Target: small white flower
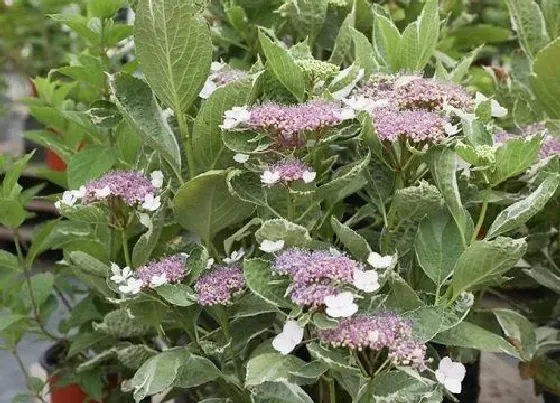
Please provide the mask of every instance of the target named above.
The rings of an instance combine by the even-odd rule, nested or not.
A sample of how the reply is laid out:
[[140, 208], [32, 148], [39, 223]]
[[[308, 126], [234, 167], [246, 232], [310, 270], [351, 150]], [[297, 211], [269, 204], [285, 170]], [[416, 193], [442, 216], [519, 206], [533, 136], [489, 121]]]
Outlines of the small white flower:
[[114, 264], [116, 263], [111, 263], [111, 265], [110, 269], [113, 275], [110, 277], [110, 281], [111, 280], [117, 284], [126, 283], [128, 279], [128, 278], [132, 276], [132, 272], [129, 267], [124, 267], [121, 272], [121, 270], [118, 265]]
[[235, 162], [242, 164], [246, 163], [249, 159], [250, 156], [246, 154], [238, 153], [236, 154], [235, 154], [233, 158]]
[[386, 99], [375, 100], [361, 96], [355, 97], [342, 100], [345, 104], [347, 106], [353, 110], [358, 111], [365, 111], [370, 112], [375, 109], [388, 106], [390, 102]]
[[79, 199], [83, 198], [87, 190], [85, 186], [83, 184], [78, 190], [74, 190], [72, 191], [74, 195], [77, 199]]
[[447, 136], [452, 136], [456, 135], [459, 131], [458, 127], [457, 126], [450, 123], [446, 123], [444, 126], [444, 129]]
[[184, 252], [181, 252], [180, 255], [182, 258], [186, 260], [187, 259], [191, 256], [190, 255]]
[[224, 121], [220, 127], [227, 130], [232, 129], [249, 120], [250, 116], [250, 112], [245, 105], [242, 107], [234, 107], [230, 110], [224, 112]]
[[310, 183], [314, 181], [316, 177], [316, 172], [312, 171], [305, 171], [302, 176], [304, 183]]
[[209, 258], [207, 262], [206, 269], [210, 269], [213, 265], [214, 264], [214, 260], [213, 258]]
[[156, 211], [161, 205], [161, 203], [160, 196], [154, 196], [153, 194], [149, 193], [145, 195], [144, 201], [142, 204], [142, 208], [148, 211]]
[[291, 352], [303, 339], [304, 332], [304, 328], [298, 325], [296, 321], [289, 320], [284, 324], [283, 331], [276, 336], [273, 340], [272, 344], [275, 350], [285, 355]]
[[101, 198], [105, 198], [111, 194], [111, 191], [109, 186], [108, 185], [101, 189], [96, 189], [94, 192], [96, 197]]
[[153, 276], [150, 280], [150, 286], [153, 287], [158, 287], [162, 285], [167, 284], [168, 281], [166, 276], [165, 273], [162, 274], [158, 276], [158, 275]]
[[389, 255], [385, 256], [381, 256], [379, 253], [375, 252], [371, 252], [367, 260], [368, 264], [372, 266], [373, 268], [382, 269], [389, 267], [391, 265], [392, 259], [393, 257]]
[[153, 227], [153, 224], [149, 215], [149, 214], [141, 212], [139, 213], [138, 214], [138, 219], [141, 224], [148, 229]]
[[476, 116], [475, 114], [471, 114], [466, 112], [461, 109], [456, 108], [446, 103], [444, 103], [443, 107], [443, 111], [445, 112], [447, 116], [454, 115], [455, 115], [461, 119], [467, 121], [470, 125], [475, 119], [476, 121]]
[[203, 99], [208, 99], [218, 87], [212, 80], [208, 79], [209, 80], [206, 80], [200, 92], [199, 93], [199, 97]]
[[164, 176], [162, 172], [163, 171], [156, 170], [158, 171], [155, 171], [150, 174], [151, 180], [151, 184], [156, 188], [160, 188], [163, 186]]
[[324, 302], [326, 306], [325, 310], [326, 314], [332, 317], [350, 317], [358, 311], [358, 305], [353, 302], [354, 297], [352, 293], [348, 292], [344, 292], [337, 295], [333, 295], [325, 297]]
[[448, 357], [444, 357], [440, 362], [438, 368], [435, 372], [435, 376], [438, 382], [444, 385], [446, 389], [453, 393], [460, 393], [462, 388], [461, 389], [461, 384], [465, 376], [465, 368], [463, 364], [459, 362], [454, 362]]
[[124, 294], [130, 294], [134, 295], [139, 293], [143, 285], [144, 285], [142, 280], [141, 279], [137, 279], [133, 277], [129, 277], [126, 282], [126, 284], [122, 285], [119, 286], [119, 291]]
[[[491, 101], [491, 116], [494, 117], [500, 118], [505, 117], [508, 115], [508, 109], [501, 106], [497, 100], [493, 99]], [[477, 106], [481, 103], [488, 100], [490, 98], [488, 98], [478, 91], [475, 95], [475, 105]]]
[[379, 279], [378, 273], [374, 270], [362, 271], [364, 270], [355, 269], [353, 273], [353, 285], [357, 288], [367, 293], [374, 292], [380, 288]]
[[222, 63], [217, 61], [214, 61], [211, 63], [210, 70], [213, 73], [215, 73], [221, 70], [225, 67], [225, 64]]
[[354, 110], [351, 108], [342, 108], [335, 114], [337, 115], [336, 117], [340, 120], [349, 120], [354, 119], [356, 115]]
[[240, 250], [234, 251], [232, 252], [228, 258], [224, 258], [223, 261], [227, 264], [231, 264], [240, 260], [245, 256], [245, 250], [242, 248], [238, 249]]
[[280, 180], [280, 173], [276, 171], [265, 170], [261, 176], [261, 183], [268, 185], [272, 185], [276, 183]]
[[279, 240], [275, 241], [266, 239], [260, 243], [259, 249], [265, 252], [270, 253], [276, 252], [281, 250], [284, 248], [285, 242], [284, 240]]
[[64, 204], [68, 206], [72, 206], [76, 203], [78, 199], [75, 194], [74, 191], [64, 191], [62, 195], [62, 197], [59, 204]]

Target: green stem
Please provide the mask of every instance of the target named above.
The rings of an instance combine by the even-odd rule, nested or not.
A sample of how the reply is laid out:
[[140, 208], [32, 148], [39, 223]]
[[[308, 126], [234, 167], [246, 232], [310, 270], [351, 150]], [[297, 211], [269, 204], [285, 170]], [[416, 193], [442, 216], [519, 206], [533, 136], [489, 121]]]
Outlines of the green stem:
[[20, 357], [15, 348], [11, 351], [15, 358], [23, 374], [25, 379], [26, 386], [32, 393], [33, 391], [33, 396], [38, 399], [43, 403], [47, 403], [43, 397], [42, 397], [41, 392], [40, 390], [37, 394], [33, 389], [30, 377], [27, 371], [23, 362]]
[[16, 231], [14, 231], [13, 236], [14, 241], [18, 258], [23, 272], [26, 284], [29, 290], [29, 294], [31, 302], [34, 320], [37, 324], [44, 335], [55, 341], [61, 340], [56, 336], [46, 329], [41, 319], [40, 314], [39, 308], [37, 304], [31, 280], [31, 274], [26, 262], [22, 251], [20, 242], [19, 237]]
[[489, 195], [491, 191], [491, 188], [487, 188], [484, 192], [484, 197], [483, 202], [477, 223], [474, 230], [471, 240], [471, 243], [475, 241], [477, 238], [478, 234], [480, 231], [484, 222], [488, 206], [489, 199]]
[[[190, 135], [186, 120], [184, 114], [180, 109], [175, 111], [176, 114], [180, 132], [181, 136], [184, 141], [185, 150], [187, 161], [189, 173], [189, 178], [193, 178], [196, 174], [193, 149]], [[183, 183], [180, 173], [176, 174], [181, 183]]]
[[369, 375], [367, 371], [363, 366], [358, 355], [357, 350], [351, 349], [350, 351], [356, 362], [361, 372], [364, 377], [369, 378]]
[[387, 359], [377, 370], [374, 375], [375, 376], [379, 374], [379, 373], [391, 362]]
[[336, 403], [336, 393], [334, 380], [330, 377], [329, 376], [326, 380], [328, 384], [329, 388], [329, 397], [330, 403]]
[[438, 305], [440, 297], [441, 289], [441, 283], [438, 283], [437, 288], [436, 286], [435, 301], [434, 305]]
[[287, 210], [288, 220], [291, 221], [294, 219], [294, 211], [291, 194], [289, 193], [289, 189], [288, 187], [287, 202]]
[[121, 234], [122, 246], [124, 254], [126, 266], [127, 266], [132, 269], [132, 265], [129, 252], [127, 235], [125, 229], [123, 229], [122, 231], [121, 229]]

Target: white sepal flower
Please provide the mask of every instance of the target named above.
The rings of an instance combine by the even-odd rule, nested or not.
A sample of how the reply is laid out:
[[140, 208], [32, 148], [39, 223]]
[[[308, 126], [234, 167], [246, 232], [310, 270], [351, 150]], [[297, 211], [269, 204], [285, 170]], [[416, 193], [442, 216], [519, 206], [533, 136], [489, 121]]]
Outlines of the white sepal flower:
[[211, 268], [212, 267], [214, 263], [214, 259], [213, 258], [209, 258], [207, 262], [206, 267], [207, 270]]
[[374, 270], [363, 271], [359, 269], [355, 269], [353, 273], [353, 285], [357, 288], [367, 293], [374, 292], [380, 288], [379, 279], [378, 273]]
[[289, 320], [284, 324], [283, 331], [276, 336], [273, 340], [272, 344], [275, 350], [285, 355], [290, 353], [297, 345], [302, 342], [304, 333], [304, 328], [298, 325], [296, 321]]
[[110, 269], [113, 275], [110, 277], [110, 281], [111, 280], [117, 284], [126, 283], [128, 279], [132, 276], [132, 272], [129, 267], [124, 267], [121, 272], [121, 270], [118, 265], [114, 264], [116, 263], [111, 263], [111, 265]]
[[265, 252], [270, 253], [276, 252], [281, 250], [284, 248], [285, 242], [284, 240], [279, 240], [275, 241], [266, 239], [260, 243], [259, 249]]
[[164, 176], [162, 172], [163, 171], [158, 170], [153, 172], [150, 175], [151, 180], [151, 184], [156, 188], [160, 188], [163, 186]]
[[241, 247], [239, 250], [231, 252], [230, 256], [222, 260], [227, 264], [231, 264], [236, 262], [242, 259], [245, 255], [245, 250]]
[[[500, 118], [505, 117], [508, 115], [508, 109], [501, 106], [497, 100], [493, 99], [492, 99], [490, 104], [491, 106], [491, 116], [494, 117]], [[478, 91], [475, 95], [475, 105], [477, 106], [481, 103], [486, 101], [490, 98], [488, 98]]]
[[78, 190], [74, 190], [72, 191], [74, 195], [77, 199], [80, 199], [84, 197], [87, 190], [85, 186], [83, 184]]
[[[341, 100], [348, 97], [352, 90], [356, 85], [364, 76], [364, 69], [359, 69], [358, 73], [354, 79], [346, 86], [338, 90], [333, 92], [332, 95], [333, 99], [337, 100]], [[353, 68], [353, 66], [351, 66], [346, 69], [341, 71], [333, 80], [330, 85], [332, 85], [337, 82], [340, 81], [348, 76]]]
[[268, 185], [272, 185], [277, 183], [280, 179], [280, 173], [276, 171], [265, 170], [261, 176], [261, 183]]
[[450, 123], [446, 123], [444, 126], [444, 129], [447, 136], [452, 136], [456, 135], [459, 131], [458, 126], [454, 125]]
[[96, 189], [95, 192], [94, 191], [96, 197], [101, 198], [105, 198], [111, 194], [111, 191], [109, 186], [108, 185], [101, 189]]
[[156, 211], [161, 205], [161, 203], [160, 196], [154, 196], [153, 194], [149, 193], [145, 195], [144, 201], [142, 204], [142, 208], [148, 211]]
[[150, 280], [150, 287], [158, 287], [168, 283], [168, 281], [166, 276], [164, 272], [163, 274], [153, 276]]
[[142, 280], [133, 277], [129, 277], [126, 282], [127, 283], [119, 286], [119, 291], [124, 294], [129, 294], [134, 295], [139, 293], [141, 289], [144, 284]]
[[249, 120], [250, 116], [250, 112], [246, 106], [241, 107], [234, 107], [230, 110], [224, 112], [224, 121], [220, 127], [227, 130], [232, 129], [236, 127]]
[[350, 317], [358, 311], [358, 305], [353, 302], [354, 298], [353, 294], [349, 292], [344, 292], [337, 295], [328, 296], [324, 298], [324, 302], [326, 306], [325, 310], [326, 314], [332, 317]]
[[389, 101], [387, 99], [383, 99], [375, 100], [361, 96], [357, 97], [354, 97], [343, 100], [344, 104], [348, 107], [356, 111], [365, 111], [370, 112], [375, 109], [385, 107], [389, 105]]
[[211, 63], [210, 70], [213, 74], [214, 73], [218, 72], [224, 68], [225, 66], [225, 64], [217, 61], [214, 61]]
[[249, 159], [250, 156], [246, 154], [238, 153], [236, 154], [235, 154], [233, 158], [236, 163], [242, 164], [246, 163]]
[[305, 171], [302, 176], [302, 181], [303, 179], [304, 183], [311, 183], [315, 180], [316, 176], [316, 172], [312, 171]]
[[438, 382], [444, 385], [447, 390], [453, 393], [460, 393], [462, 388], [461, 389], [461, 384], [465, 376], [465, 368], [463, 364], [459, 362], [454, 362], [448, 357], [444, 357], [440, 362], [438, 368], [435, 372], [435, 376]]
[[340, 120], [349, 120], [354, 119], [356, 115], [354, 109], [350, 108], [342, 108], [337, 112], [336, 117]]
[[78, 200], [77, 196], [75, 195], [74, 191], [64, 191], [62, 195], [62, 197], [59, 204], [64, 204], [68, 206], [71, 206], [75, 204]]
[[206, 80], [200, 92], [199, 93], [199, 97], [203, 99], [208, 99], [218, 87], [212, 80], [208, 79], [209, 80]]
[[391, 255], [383, 256], [376, 252], [371, 252], [367, 260], [368, 264], [374, 268], [380, 269], [384, 269], [390, 266], [392, 262], [393, 257]]

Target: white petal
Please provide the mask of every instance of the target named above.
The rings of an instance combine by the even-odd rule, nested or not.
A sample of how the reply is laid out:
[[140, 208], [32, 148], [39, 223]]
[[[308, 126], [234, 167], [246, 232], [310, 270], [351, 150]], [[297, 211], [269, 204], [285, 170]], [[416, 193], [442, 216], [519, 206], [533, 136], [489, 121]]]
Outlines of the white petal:
[[279, 240], [275, 241], [271, 240], [263, 240], [260, 244], [259, 249], [265, 252], [270, 253], [276, 252], [281, 250], [284, 248], [284, 244], [285, 244], [284, 240]]
[[268, 185], [272, 185], [276, 183], [280, 180], [280, 173], [276, 171], [272, 172], [274, 171], [265, 170], [261, 176], [261, 182], [264, 184]]
[[249, 159], [250, 156], [246, 154], [236, 153], [233, 158], [235, 162], [242, 164], [246, 163]]
[[241, 122], [231, 118], [225, 118], [223, 122], [219, 127], [225, 130], [233, 129], [234, 128], [238, 126]]
[[160, 275], [162, 276], [153, 276], [150, 281], [150, 286], [153, 287], [157, 287], [163, 285], [167, 283], [167, 278], [165, 274]]
[[454, 379], [461, 381], [464, 379], [466, 372], [465, 366], [462, 363], [458, 362], [453, 362], [450, 367], [446, 372], [447, 376]]
[[61, 200], [57, 201], [54, 203], [54, 207], [58, 210], [62, 209], [61, 208], [61, 201], [59, 201]]
[[283, 334], [296, 344], [300, 343], [303, 339], [304, 332], [304, 328], [299, 325], [296, 321], [290, 320], [284, 324], [282, 334]]
[[446, 380], [446, 376], [444, 372], [442, 370], [438, 369], [435, 372], [435, 376], [437, 381], [440, 383], [444, 384], [445, 380]]
[[298, 343], [295, 343], [287, 337], [282, 333], [279, 333], [273, 340], [272, 345], [274, 349], [284, 355], [288, 354], [292, 351], [293, 351], [297, 344]]
[[122, 275], [125, 278], [129, 278], [132, 274], [132, 272], [128, 266], [127, 266], [123, 268]]
[[458, 127], [450, 123], [446, 123], [444, 127], [446, 135], [448, 136], [452, 136], [457, 134], [459, 131]]
[[363, 78], [364, 74], [364, 69], [360, 69], [357, 76], [354, 79], [350, 84], [343, 88], [339, 90], [332, 93], [332, 97], [336, 100], [341, 100], [348, 97], [352, 90], [361, 79]]
[[378, 280], [379, 277], [377, 272], [374, 270], [364, 271], [356, 269], [353, 274], [353, 285], [359, 289], [367, 293], [373, 292], [380, 288]]
[[475, 105], [477, 106], [481, 103], [489, 99], [480, 92], [476, 92], [475, 97]]
[[95, 193], [96, 197], [100, 198], [104, 198], [110, 195], [111, 193], [110, 187], [108, 185], [101, 189], [96, 189], [94, 193]]
[[449, 368], [450, 370], [453, 363], [453, 362], [450, 358], [446, 356], [440, 360], [438, 367], [438, 369], [442, 371], [447, 375]]
[[225, 64], [222, 63], [217, 61], [215, 61], [211, 63], [210, 70], [213, 73], [217, 72], [221, 70], [225, 67]]
[[200, 92], [199, 93], [199, 97], [203, 99], [208, 99], [213, 93], [217, 88], [217, 86], [214, 82], [209, 79], [207, 80], [206, 80]]
[[62, 195], [62, 199], [61, 201], [62, 203], [70, 206], [74, 205], [77, 200], [77, 199], [73, 191], [64, 191]]
[[156, 211], [161, 205], [161, 203], [160, 196], [154, 196], [153, 194], [149, 193], [150, 194], [146, 194], [144, 201], [142, 205], [142, 208], [148, 211]]
[[354, 109], [350, 108], [343, 108], [336, 114], [338, 115], [337, 118], [341, 120], [347, 120], [354, 119], [356, 115], [355, 114]]
[[358, 310], [358, 305], [357, 305], [353, 303], [343, 307], [328, 307], [324, 310], [329, 316], [334, 317], [349, 317], [355, 314]]
[[381, 269], [386, 268], [390, 266], [392, 261], [392, 256], [388, 255], [389, 256], [381, 256], [379, 253], [375, 252], [371, 252], [367, 260], [370, 265], [375, 268]]
[[461, 381], [455, 379], [447, 378], [443, 383], [446, 389], [451, 392], [454, 393], [461, 393], [462, 388]]
[[305, 171], [303, 174], [302, 178], [305, 184], [306, 183], [310, 183], [314, 181], [316, 177], [316, 172], [312, 171]]
[[214, 259], [213, 258], [209, 258], [207, 262], [206, 268], [209, 269], [211, 268], [214, 263]]
[[507, 116], [508, 114], [508, 109], [501, 106], [498, 101], [492, 99], [491, 104], [491, 114], [493, 117], [502, 118]]
[[73, 192], [76, 198], [79, 199], [83, 198], [87, 190], [85, 186], [82, 185], [78, 190], [74, 190]]
[[153, 186], [157, 188], [161, 188], [163, 184], [164, 178], [163, 172], [158, 170], [151, 173], [151, 182]]
[[112, 261], [110, 268], [111, 272], [115, 275], [121, 275], [121, 271], [118, 265], [113, 262]]

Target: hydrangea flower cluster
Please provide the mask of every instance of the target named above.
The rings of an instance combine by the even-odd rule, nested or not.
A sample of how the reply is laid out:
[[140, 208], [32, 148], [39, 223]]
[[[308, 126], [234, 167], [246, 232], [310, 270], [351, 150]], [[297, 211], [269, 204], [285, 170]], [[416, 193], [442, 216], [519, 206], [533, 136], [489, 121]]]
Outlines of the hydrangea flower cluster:
[[242, 79], [248, 76], [248, 72], [241, 70], [231, 69], [225, 64], [218, 62], [213, 62], [211, 65], [211, 73], [202, 88], [199, 94], [200, 98], [204, 99], [208, 99], [216, 89], [231, 82]]
[[[524, 137], [529, 137], [535, 135], [540, 135], [545, 134], [544, 142], [539, 152], [539, 158], [544, 159], [553, 155], [560, 154], [560, 138], [547, 134], [547, 129], [545, 123], [539, 122], [527, 126], [521, 129], [519, 136]], [[508, 139], [509, 139], [517, 135], [509, 133], [506, 131], [500, 131], [494, 135], [494, 144], [499, 145], [506, 143]]]
[[211, 272], [200, 277], [196, 283], [194, 288], [198, 295], [198, 300], [201, 305], [209, 306], [214, 305], [224, 305], [230, 302], [231, 298], [245, 288], [246, 281], [240, 268], [236, 266], [220, 266]]
[[287, 183], [302, 180], [306, 183], [310, 183], [315, 180], [316, 174], [313, 170], [300, 160], [289, 158], [291, 159], [286, 159], [275, 164], [266, 169], [261, 176], [261, 181], [263, 184], [270, 185], [280, 182]]
[[237, 107], [225, 112], [221, 128], [228, 130], [236, 128], [242, 125], [246, 127], [267, 132], [274, 135], [277, 146], [281, 148], [304, 146], [305, 140], [302, 136], [305, 131], [317, 132], [323, 129], [341, 124], [343, 120], [354, 118], [354, 112], [350, 109], [342, 107], [340, 103], [322, 100], [315, 100], [304, 104], [289, 106], [272, 103], [268, 103], [250, 108]]
[[412, 326], [411, 322], [400, 318], [392, 312], [378, 315], [358, 315], [341, 320], [336, 328], [317, 331], [320, 341], [335, 347], [344, 347], [359, 350], [368, 349], [378, 351], [388, 348], [388, 358], [396, 365], [410, 365], [419, 370], [424, 370], [426, 365], [425, 355], [427, 347], [413, 337]]
[[339, 69], [336, 65], [331, 63], [319, 60], [313, 59], [297, 59], [296, 63], [304, 72], [308, 77], [314, 80], [321, 80], [326, 81], [333, 77], [338, 73]]
[[73, 205], [80, 200], [84, 204], [89, 204], [103, 201], [111, 197], [117, 198], [121, 200], [126, 204], [133, 207], [140, 205], [144, 210], [151, 211], [157, 210], [161, 205], [160, 197], [157, 193], [163, 184], [163, 175], [161, 171], [154, 171], [151, 175], [151, 181], [146, 178], [142, 172], [138, 171], [112, 171], [98, 179], [90, 181], [87, 185], [80, 187], [80, 189], [64, 192], [61, 200], [56, 202], [55, 205], [59, 210], [62, 204], [69, 205]]
[[156, 287], [161, 285], [180, 281], [185, 275], [185, 255], [180, 255], [173, 255], [175, 256], [166, 257], [158, 261], [153, 261], [137, 269], [136, 274], [139, 279], [143, 281], [143, 283], [152, 287]]
[[385, 108], [375, 112], [375, 121], [378, 138], [392, 142], [397, 141], [402, 135], [417, 144], [424, 144], [430, 142], [439, 141], [445, 138], [447, 121], [437, 113], [425, 110], [409, 110], [401, 111], [389, 108]]
[[391, 98], [399, 109], [407, 110], [412, 109], [442, 110], [444, 105], [449, 105], [455, 108], [466, 110], [471, 110], [474, 106], [474, 101], [471, 95], [464, 89], [460, 86], [450, 82], [446, 82], [433, 79], [415, 78], [401, 85], [397, 82]]

